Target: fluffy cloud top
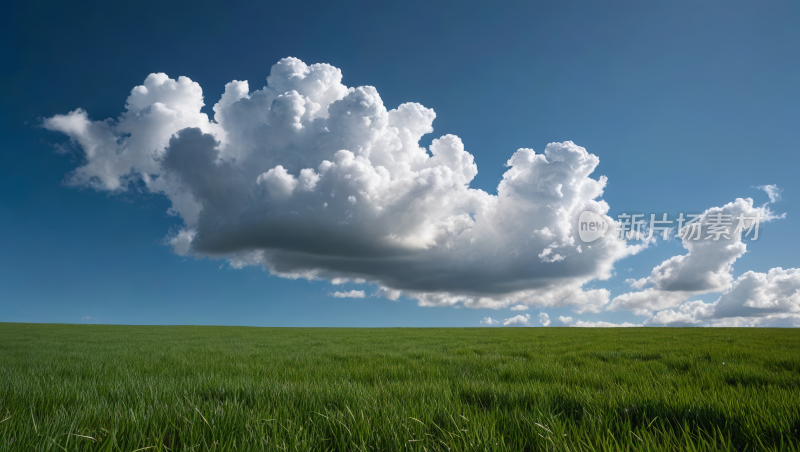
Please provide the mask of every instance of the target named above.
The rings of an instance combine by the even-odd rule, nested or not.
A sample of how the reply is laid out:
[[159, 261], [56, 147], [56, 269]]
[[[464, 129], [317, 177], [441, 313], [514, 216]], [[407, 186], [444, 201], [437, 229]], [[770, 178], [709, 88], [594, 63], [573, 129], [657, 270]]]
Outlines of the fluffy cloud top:
[[582, 290], [587, 281], [609, 278], [615, 261], [640, 249], [612, 239], [581, 246], [575, 240], [573, 224], [579, 213], [588, 209], [605, 216], [609, 206], [600, 199], [607, 179], [590, 177], [600, 160], [572, 142], [547, 144], [542, 154], [523, 148], [512, 154], [496, 196], [468, 187], [478, 168], [457, 135], [435, 138], [428, 149], [419, 146], [420, 137], [433, 131], [434, 111], [414, 102], [387, 109], [373, 86], [346, 87], [340, 70], [327, 64], [308, 65], [295, 58], [285, 58], [273, 66], [264, 88], [251, 91], [247, 81], [228, 82], [220, 100], [213, 107], [213, 121], [200, 111], [204, 101], [200, 85], [183, 76], [173, 80], [163, 73], [152, 74], [132, 91], [119, 118], [93, 122], [83, 109], [45, 119], [43, 127], [66, 134], [84, 151], [84, 163], [67, 177], [67, 183], [109, 191], [122, 191], [142, 182], [151, 192], [164, 194], [173, 203], [170, 212], [181, 217], [186, 227], [169, 239], [178, 254], [227, 259], [233, 266], [260, 265], [283, 277], [369, 282], [378, 286], [378, 294], [394, 299], [402, 295], [418, 299], [421, 305], [456, 305], [499, 308], [512, 305], [573, 306], [577, 312], [595, 312], [610, 299], [606, 289]]
[[491, 326], [500, 324], [499, 320], [492, 319], [491, 317], [484, 317], [480, 322], [480, 324], [485, 325]]

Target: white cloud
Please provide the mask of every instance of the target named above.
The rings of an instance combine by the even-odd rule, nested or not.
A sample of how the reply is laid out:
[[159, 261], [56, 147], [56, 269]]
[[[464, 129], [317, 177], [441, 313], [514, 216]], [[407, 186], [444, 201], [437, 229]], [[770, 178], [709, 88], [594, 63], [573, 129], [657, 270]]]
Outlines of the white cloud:
[[761, 316], [741, 317], [728, 317], [720, 319], [712, 319], [710, 325], [713, 327], [789, 327], [796, 328], [800, 327], [800, 314], [780, 313], [782, 314], [770, 314]]
[[694, 301], [681, 304], [677, 309], [663, 310], [654, 315], [647, 323], [674, 325], [679, 324], [692, 324], [716, 326], [800, 326], [800, 269], [791, 269], [773, 268], [767, 273], [749, 271], [741, 275], [714, 303], [705, 303], [701, 301]]
[[[758, 215], [761, 219], [758, 233], [762, 235], [763, 223], [778, 218], [767, 206], [754, 207], [752, 198], [739, 199], [720, 207], [714, 207], [703, 212], [698, 222], [701, 226], [698, 234], [684, 226], [684, 236], [681, 241], [688, 254], [674, 256], [655, 267], [647, 278], [636, 280], [625, 280], [635, 289], [645, 289], [638, 292], [630, 292], [615, 297], [607, 308], [611, 310], [630, 310], [637, 315], [649, 315], [653, 312], [679, 306], [690, 297], [700, 294], [723, 291], [730, 287], [733, 281], [732, 271], [734, 262], [746, 252], [746, 243], [742, 239], [753, 221], [745, 221], [745, 231], [735, 234], [738, 226], [738, 217], [754, 218]], [[728, 218], [729, 225], [721, 228], [723, 235], [712, 234], [709, 224], [717, 218]], [[747, 242], [755, 236], [755, 227], [745, 239]]]
[[576, 312], [598, 312], [610, 297], [606, 289], [583, 290], [588, 281], [610, 278], [614, 262], [643, 248], [615, 240], [602, 240], [581, 248], [572, 231], [578, 214], [588, 209], [605, 217], [610, 207], [601, 199], [606, 177], [590, 178], [600, 159], [571, 142], [548, 144], [541, 153], [521, 148], [512, 154], [496, 195], [468, 187], [478, 168], [459, 137], [447, 135], [434, 139], [428, 149], [419, 146], [420, 137], [433, 131], [434, 111], [416, 103], [406, 103], [388, 111], [373, 86], [351, 88], [342, 84], [341, 70], [326, 64], [308, 65], [292, 57], [273, 65], [265, 87], [251, 91], [247, 81], [231, 81], [214, 107], [213, 121], [200, 111], [205, 103], [200, 85], [183, 76], [175, 80], [162, 73], [149, 75], [142, 86], [134, 87], [119, 118], [93, 122], [82, 109], [45, 119], [43, 127], [66, 134], [84, 153], [85, 163], [67, 176], [67, 183], [120, 192], [141, 181], [151, 192], [164, 194], [171, 202], [170, 213], [180, 216], [186, 227], [169, 238], [177, 254], [227, 259], [233, 267], [260, 265], [285, 278], [361, 280], [378, 286], [377, 294], [397, 300], [401, 295], [418, 300], [420, 305], [502, 308], [517, 305], [547, 307], [572, 306]]
[[800, 316], [800, 269], [783, 269], [779, 267], [771, 269], [768, 273], [761, 273], [749, 271], [740, 276], [728, 291], [727, 291], [716, 301], [713, 317], [717, 319], [726, 318], [750, 318], [754, 324], [760, 324], [771, 319], [789, 319]]
[[629, 278], [631, 279], [627, 279], [623, 282], [630, 285], [632, 289], [642, 289], [648, 282], [647, 278], [635, 279]]
[[522, 305], [515, 305], [510, 308], [511, 311], [526, 311], [530, 308], [528, 306]]
[[593, 321], [584, 321], [578, 320], [570, 326], [577, 327], [590, 327], [594, 328], [601, 327], [605, 328], [608, 327], [633, 327], [642, 326], [626, 322], [620, 323], [616, 323], [601, 321], [591, 322]]
[[684, 302], [677, 310], [664, 310], [659, 312], [651, 318], [644, 322], [649, 323], [669, 325], [672, 324], [698, 324], [704, 319], [711, 317], [714, 311], [714, 304], [709, 303], [705, 303], [701, 301]]
[[[280, 165], [258, 176], [256, 180], [257, 184], [265, 186], [272, 200], [281, 201], [288, 199], [292, 194], [297, 184], [297, 180]], [[315, 175], [317, 179], [319, 177]]]
[[186, 229], [182, 229], [176, 233], [173, 237], [169, 238], [168, 243], [173, 247], [173, 251], [177, 254], [182, 255], [186, 255], [190, 253], [191, 243], [195, 235], [195, 231]]
[[526, 314], [524, 315], [518, 315], [504, 320], [503, 323], [504, 326], [529, 326], [530, 314]]
[[488, 325], [491, 326], [500, 324], [499, 320], [492, 319], [491, 317], [484, 317], [480, 322], [480, 324]]
[[760, 189], [766, 192], [770, 200], [770, 203], [776, 203], [782, 199], [780, 194], [783, 190], [779, 188], [774, 184], [769, 185], [765, 185], [754, 187]]
[[353, 290], [345, 292], [339, 291], [329, 293], [330, 296], [337, 298], [365, 298], [365, 292], [362, 290]]
[[573, 324], [574, 320], [571, 316], [559, 316], [558, 321], [565, 325]]
[[548, 314], [543, 312], [538, 315], [539, 320], [542, 325], [546, 327], [550, 325], [551, 322]]

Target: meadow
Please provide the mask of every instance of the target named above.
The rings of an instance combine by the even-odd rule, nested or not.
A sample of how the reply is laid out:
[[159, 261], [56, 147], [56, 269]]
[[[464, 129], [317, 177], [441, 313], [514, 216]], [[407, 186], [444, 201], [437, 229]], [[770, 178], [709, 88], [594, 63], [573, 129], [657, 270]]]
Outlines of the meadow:
[[800, 331], [788, 329], [631, 328], [627, 329], [538, 328], [430, 329], [335, 329], [7, 324], [0, 324], [0, 451], [402, 451], [438, 451], [775, 450], [800, 451]]

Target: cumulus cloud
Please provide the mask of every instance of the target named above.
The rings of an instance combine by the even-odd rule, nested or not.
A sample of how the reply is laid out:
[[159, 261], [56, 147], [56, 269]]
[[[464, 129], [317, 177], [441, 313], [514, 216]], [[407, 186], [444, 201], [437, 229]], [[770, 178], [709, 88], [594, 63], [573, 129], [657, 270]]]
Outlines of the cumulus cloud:
[[491, 317], [484, 317], [480, 322], [480, 324], [491, 326], [500, 324], [499, 320], [492, 319]]
[[714, 305], [700, 301], [693, 301], [684, 303], [676, 310], [664, 310], [659, 312], [644, 323], [649, 323], [669, 325], [675, 325], [682, 324], [686, 325], [699, 323], [704, 319], [711, 317], [714, 311]]
[[559, 316], [558, 321], [565, 325], [573, 324], [574, 320], [571, 316]]
[[509, 318], [505, 319], [503, 322], [503, 326], [529, 326], [530, 314], [523, 315], [519, 315]]
[[528, 306], [522, 305], [515, 305], [510, 308], [511, 311], [526, 311], [530, 308]]
[[543, 312], [538, 315], [539, 320], [542, 325], [546, 327], [550, 325], [551, 321], [548, 314]]
[[688, 324], [711, 326], [800, 326], [800, 269], [783, 269], [779, 267], [764, 273], [749, 271], [742, 275], [713, 303], [698, 301], [687, 302], [674, 309], [660, 311], [646, 322], [671, 325]]
[[763, 223], [779, 218], [767, 206], [755, 207], [751, 198], [739, 199], [720, 207], [714, 207], [702, 213], [692, 226], [684, 226], [680, 232], [683, 247], [687, 250], [686, 254], [671, 257], [654, 268], [648, 277], [637, 280], [630, 279], [625, 281], [634, 289], [644, 289], [637, 292], [630, 292], [615, 297], [606, 309], [612, 310], [630, 310], [637, 315], [649, 315], [656, 311], [676, 307], [691, 297], [704, 293], [721, 292], [729, 288], [733, 282], [733, 263], [747, 251], [746, 242], [755, 238], [757, 233], [762, 233]]
[[781, 313], [779, 314], [770, 314], [762, 316], [752, 317], [731, 317], [720, 319], [716, 319], [711, 322], [711, 326], [716, 327], [787, 327], [796, 328], [800, 327], [800, 315], [796, 314]]
[[778, 313], [793, 314], [800, 314], [800, 269], [783, 269], [779, 267], [771, 269], [767, 274], [749, 271], [738, 278], [730, 290], [724, 293], [717, 302], [714, 311], [714, 317], [755, 317]]
[[614, 262], [641, 249], [618, 240], [604, 240], [582, 246], [576, 241], [573, 225], [581, 211], [590, 210], [607, 219], [608, 205], [601, 199], [607, 178], [590, 178], [600, 159], [572, 142], [549, 143], [540, 154], [525, 148], [512, 153], [495, 196], [468, 186], [479, 170], [459, 137], [450, 134], [434, 139], [428, 149], [419, 145], [420, 137], [433, 131], [434, 111], [414, 102], [387, 109], [374, 86], [345, 87], [340, 70], [327, 64], [310, 64], [288, 57], [273, 65], [264, 88], [251, 90], [248, 81], [231, 81], [214, 107], [213, 119], [201, 112], [204, 102], [201, 86], [184, 76], [175, 80], [162, 73], [152, 74], [130, 92], [124, 111], [115, 119], [92, 120], [82, 108], [43, 120], [43, 127], [66, 134], [83, 153], [83, 164], [66, 177], [69, 184], [116, 192], [143, 186], [151, 192], [164, 194], [171, 202], [169, 213], [180, 216], [185, 226], [168, 238], [176, 254], [228, 260], [233, 268], [260, 264], [278, 277], [362, 281], [376, 285], [378, 295], [394, 299], [405, 296], [427, 306], [507, 307], [512, 305], [549, 307], [572, 306], [576, 312], [597, 312], [610, 298], [606, 289], [582, 289], [587, 282], [610, 278]]
[[338, 291], [329, 293], [330, 296], [337, 298], [365, 298], [365, 292], [362, 290], [353, 290], [349, 291]]

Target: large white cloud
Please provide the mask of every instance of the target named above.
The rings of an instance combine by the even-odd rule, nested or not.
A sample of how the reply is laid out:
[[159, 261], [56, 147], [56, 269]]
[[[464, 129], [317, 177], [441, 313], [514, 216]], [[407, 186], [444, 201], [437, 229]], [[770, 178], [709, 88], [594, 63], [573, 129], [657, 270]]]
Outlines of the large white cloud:
[[200, 111], [204, 103], [201, 87], [184, 76], [174, 80], [163, 74], [153, 74], [132, 90], [123, 113], [116, 120], [93, 121], [80, 109], [44, 120], [44, 127], [67, 134], [84, 152], [84, 163], [67, 177], [68, 183], [119, 192], [140, 181], [151, 191], [167, 196], [186, 227], [169, 239], [178, 254], [228, 259], [232, 266], [261, 265], [277, 275], [292, 278], [322, 278], [340, 281], [365, 281], [376, 285], [378, 295], [395, 299], [403, 294], [427, 306], [457, 305], [498, 308], [514, 305], [571, 306], [578, 312], [596, 312], [610, 299], [606, 289], [583, 290], [588, 281], [610, 277], [614, 262], [643, 248], [605, 239], [588, 245], [577, 242], [573, 226], [579, 213], [588, 209], [605, 216], [609, 206], [601, 199], [606, 177], [590, 178], [600, 160], [572, 142], [550, 143], [541, 154], [525, 148], [514, 152], [495, 196], [468, 186], [479, 170], [458, 136], [446, 135], [435, 139], [427, 150], [419, 145], [420, 137], [433, 131], [434, 110], [409, 102], [387, 111], [375, 87], [345, 87], [340, 70], [326, 64], [308, 65], [291, 57], [274, 64], [264, 88], [252, 92], [247, 81], [232, 81], [214, 107], [213, 121]]

